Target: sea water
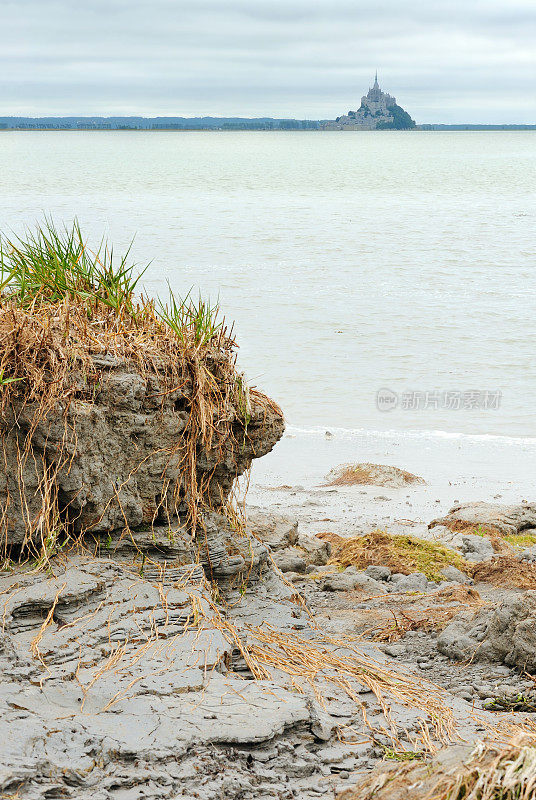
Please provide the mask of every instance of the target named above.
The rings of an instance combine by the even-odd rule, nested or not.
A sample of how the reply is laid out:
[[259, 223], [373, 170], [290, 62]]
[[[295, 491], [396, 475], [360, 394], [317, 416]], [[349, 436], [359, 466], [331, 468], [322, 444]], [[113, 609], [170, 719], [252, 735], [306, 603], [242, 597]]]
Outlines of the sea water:
[[535, 273], [536, 173], [536, 132], [0, 132], [0, 229], [17, 232], [50, 214], [59, 223], [76, 217], [95, 244], [104, 233], [119, 252], [135, 237], [132, 255], [142, 265], [151, 262], [143, 279], [147, 291], [165, 296], [168, 283], [176, 293], [209, 296], [235, 325], [240, 365], [249, 379], [281, 403], [288, 422], [288, 439], [256, 468], [259, 479], [303, 480], [337, 462], [379, 459], [421, 472], [440, 470], [514, 482], [522, 496], [530, 492], [536, 465]]

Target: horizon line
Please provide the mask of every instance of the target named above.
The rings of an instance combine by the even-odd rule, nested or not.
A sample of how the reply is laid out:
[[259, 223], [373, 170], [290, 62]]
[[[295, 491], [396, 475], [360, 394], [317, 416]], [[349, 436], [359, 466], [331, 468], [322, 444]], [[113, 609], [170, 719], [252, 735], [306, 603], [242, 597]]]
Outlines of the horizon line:
[[[35, 121], [46, 120], [64, 121], [75, 120], [142, 120], [146, 121], [163, 120], [175, 120], [186, 121], [205, 120], [222, 121], [267, 122], [271, 121], [280, 122], [299, 122], [320, 123], [332, 121], [326, 117], [321, 118], [305, 117], [285, 117], [259, 116], [255, 117], [238, 115], [216, 116], [208, 114], [192, 116], [170, 115], [159, 115], [147, 116], [143, 114], [128, 114], [124, 115], [118, 114], [89, 114], [85, 115], [73, 114], [65, 114], [61, 115], [51, 114], [33, 115], [9, 114], [0, 116], [0, 120], [4, 121], [27, 120]], [[430, 122], [418, 122], [418, 126], [426, 125], [449, 126], [457, 125], [491, 127], [510, 127], [514, 126], [535, 127], [536, 122], [445, 122], [434, 121]]]

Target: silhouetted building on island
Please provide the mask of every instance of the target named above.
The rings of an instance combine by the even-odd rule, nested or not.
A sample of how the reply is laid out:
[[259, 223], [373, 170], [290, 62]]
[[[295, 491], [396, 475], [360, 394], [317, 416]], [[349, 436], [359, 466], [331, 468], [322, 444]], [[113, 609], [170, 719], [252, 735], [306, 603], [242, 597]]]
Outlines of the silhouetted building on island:
[[374, 83], [367, 94], [361, 98], [361, 107], [356, 111], [349, 111], [347, 115], [339, 117], [334, 121], [324, 123], [324, 130], [366, 130], [389, 129], [410, 129], [416, 127], [415, 123], [408, 113], [396, 104], [396, 98], [382, 91], [378, 83], [377, 72]]

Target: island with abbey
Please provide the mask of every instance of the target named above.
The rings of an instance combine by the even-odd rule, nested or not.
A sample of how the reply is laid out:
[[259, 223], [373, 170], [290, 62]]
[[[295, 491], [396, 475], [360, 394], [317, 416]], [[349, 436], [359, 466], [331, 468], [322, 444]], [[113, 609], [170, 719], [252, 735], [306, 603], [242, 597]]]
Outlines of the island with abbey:
[[374, 84], [361, 99], [361, 105], [357, 111], [349, 111], [347, 115], [341, 116], [332, 121], [325, 122], [323, 126], [324, 130], [386, 130], [390, 129], [403, 130], [416, 128], [416, 123], [406, 111], [397, 104], [396, 98], [382, 91], [378, 83], [378, 78], [376, 73]]

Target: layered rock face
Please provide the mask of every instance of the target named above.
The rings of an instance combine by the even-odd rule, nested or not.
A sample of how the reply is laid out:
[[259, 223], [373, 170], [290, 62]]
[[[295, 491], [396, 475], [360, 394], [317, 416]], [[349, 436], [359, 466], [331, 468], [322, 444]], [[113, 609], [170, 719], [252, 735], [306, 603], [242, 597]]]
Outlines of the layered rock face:
[[[205, 507], [219, 508], [226, 498], [236, 477], [249, 467], [252, 460], [269, 452], [281, 436], [284, 428], [281, 412], [261, 395], [253, 394], [248, 401], [248, 411], [230, 404], [206, 422], [215, 430], [212, 447], [199, 435], [193, 442], [191, 420], [193, 396], [197, 390], [191, 379], [169, 391], [156, 371], [143, 375], [133, 363], [111, 356], [94, 356], [90, 382], [80, 382], [73, 390], [70, 401], [41, 418], [34, 405], [21, 406], [3, 426], [3, 466], [0, 482], [0, 500], [3, 510], [3, 539], [5, 544], [20, 544], [43, 536], [43, 519], [55, 498], [62, 523], [67, 522], [74, 532], [106, 533], [119, 529], [184, 523], [194, 493], [203, 494]], [[224, 424], [226, 435], [217, 435]]]

